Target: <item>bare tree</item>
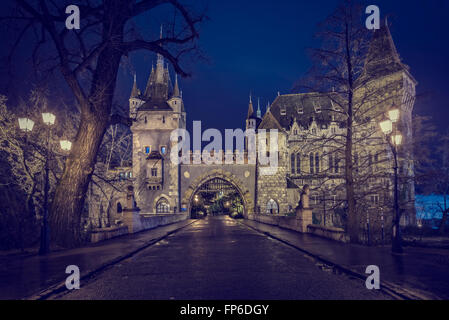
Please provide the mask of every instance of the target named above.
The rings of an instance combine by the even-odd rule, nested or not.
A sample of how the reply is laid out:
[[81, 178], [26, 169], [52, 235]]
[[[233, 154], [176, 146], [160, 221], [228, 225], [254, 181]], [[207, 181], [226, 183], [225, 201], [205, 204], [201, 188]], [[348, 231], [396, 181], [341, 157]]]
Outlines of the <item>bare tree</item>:
[[[72, 247], [80, 244], [80, 218], [87, 189], [93, 173], [96, 159], [104, 134], [111, 123], [121, 121], [120, 117], [111, 116], [112, 102], [115, 90], [117, 74], [122, 58], [137, 50], [145, 50], [161, 54], [171, 63], [178, 75], [189, 76], [181, 66], [181, 58], [196, 48], [195, 40], [199, 37], [198, 26], [205, 18], [204, 13], [194, 14], [195, 9], [176, 0], [124, 0], [80, 1], [78, 5], [81, 12], [81, 30], [68, 30], [65, 25], [66, 16], [65, 9], [72, 2], [39, 0], [34, 1], [16, 0], [17, 7], [11, 16], [5, 17], [22, 24], [23, 28], [18, 37], [16, 45], [28, 31], [35, 35], [35, 47], [31, 50], [34, 61], [47, 67], [52, 64], [58, 68], [78, 103], [81, 115], [79, 127], [61, 179], [56, 190], [49, 217], [52, 239], [61, 246]], [[141, 35], [134, 23], [136, 18], [159, 9], [171, 9], [177, 19], [170, 19], [165, 37], [159, 37], [159, 32], [152, 35]], [[48, 51], [54, 54], [44, 58], [42, 49], [46, 44]]]
[[[377, 206], [391, 207], [391, 186], [388, 182], [391, 176], [391, 152], [379, 127], [379, 122], [384, 119], [387, 110], [395, 105], [403, 111], [403, 120], [405, 124], [409, 119], [414, 100], [414, 96], [404, 102], [401, 72], [408, 72], [407, 67], [402, 64], [392, 42], [390, 43], [388, 27], [384, 26], [374, 33], [366, 28], [363, 22], [364, 7], [352, 0], [344, 0], [337, 8], [319, 27], [317, 36], [321, 43], [319, 48], [311, 49], [311, 54], [314, 64], [304, 79], [298, 82], [295, 90], [302, 90], [316, 96], [315, 100], [322, 104], [313, 120], [319, 123], [325, 115], [330, 115], [331, 121], [337, 125], [337, 130], [324, 137], [319, 130], [310, 134], [308, 138], [315, 149], [321, 151], [318, 156], [329, 161], [328, 167], [321, 166], [323, 177], [322, 184], [331, 179], [340, 179], [333, 189], [344, 190], [344, 205], [347, 211], [347, 230], [352, 242], [359, 242], [362, 213], [372, 206], [372, 201]], [[378, 53], [386, 49], [376, 47], [387, 46], [388, 51], [385, 57], [379, 57]], [[404, 140], [408, 142], [411, 138], [408, 132]], [[341, 172], [334, 172], [337, 164]], [[380, 194], [384, 195], [382, 199], [374, 198]], [[326, 175], [326, 170], [332, 175]]]
[[[39, 234], [27, 235], [23, 234], [29, 219], [39, 219], [43, 206], [43, 183], [44, 177], [42, 173], [45, 164], [47, 152], [47, 127], [38, 124], [48, 99], [44, 90], [34, 89], [26, 102], [22, 102], [11, 111], [6, 105], [6, 97], [0, 97], [0, 153], [5, 155], [8, 165], [8, 173], [2, 174], [2, 183], [20, 190], [25, 196], [25, 200], [14, 214], [18, 223], [18, 230], [14, 230], [20, 237], [19, 244], [22, 250], [27, 238], [34, 238]], [[62, 174], [66, 154], [58, 148], [60, 139], [72, 139], [75, 135], [77, 121], [73, 119], [73, 114], [68, 114], [68, 107], [61, 107], [58, 113], [58, 131], [50, 135], [50, 177], [50, 194], [54, 194], [56, 185]], [[35, 122], [32, 132], [23, 133], [19, 128], [18, 121], [24, 114]]]

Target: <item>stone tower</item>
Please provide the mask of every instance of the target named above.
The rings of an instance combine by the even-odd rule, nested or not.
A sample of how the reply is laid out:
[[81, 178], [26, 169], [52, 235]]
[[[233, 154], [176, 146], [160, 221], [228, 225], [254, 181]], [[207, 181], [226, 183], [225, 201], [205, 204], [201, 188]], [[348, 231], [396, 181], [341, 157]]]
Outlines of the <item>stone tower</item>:
[[173, 130], [180, 128], [186, 129], [186, 115], [183, 101], [176, 75], [174, 88], [170, 78], [168, 67], [165, 63], [163, 57], [158, 54], [156, 68], [152, 67], [144, 94], [140, 94], [135, 80], [130, 99], [130, 116], [135, 120], [131, 128], [133, 136], [133, 172], [136, 203], [142, 213], [172, 213], [180, 211], [179, 188], [179, 165], [173, 164], [170, 160], [170, 154], [172, 147], [170, 136]]

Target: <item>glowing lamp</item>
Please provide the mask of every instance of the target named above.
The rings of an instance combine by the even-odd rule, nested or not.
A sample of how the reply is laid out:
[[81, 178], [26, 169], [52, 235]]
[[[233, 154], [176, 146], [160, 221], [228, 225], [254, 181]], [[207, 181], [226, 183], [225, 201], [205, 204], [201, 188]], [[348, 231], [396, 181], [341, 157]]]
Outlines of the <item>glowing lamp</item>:
[[42, 113], [43, 122], [47, 125], [53, 125], [55, 122], [55, 115], [51, 114], [53, 113]]
[[30, 120], [32, 119], [24, 118], [19, 118], [18, 120], [19, 124], [19, 128], [24, 131], [27, 132], [31, 132], [34, 126], [34, 121]]

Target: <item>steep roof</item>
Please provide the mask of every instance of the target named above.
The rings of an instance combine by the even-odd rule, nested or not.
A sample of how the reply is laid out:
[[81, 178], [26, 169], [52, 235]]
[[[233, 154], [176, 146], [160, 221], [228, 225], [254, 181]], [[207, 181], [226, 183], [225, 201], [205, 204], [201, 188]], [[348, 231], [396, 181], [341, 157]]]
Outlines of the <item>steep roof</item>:
[[402, 62], [397, 50], [390, 32], [387, 20], [385, 20], [385, 23], [381, 25], [381, 28], [373, 31], [373, 33], [366, 59], [362, 78], [376, 78], [386, 76], [395, 72], [404, 71], [408, 73], [413, 80], [414, 79], [409, 72], [409, 66], [403, 63]]
[[259, 126], [258, 125], [258, 129], [274, 129], [283, 130], [282, 126], [280, 125], [278, 121], [273, 115], [271, 112], [272, 111], [268, 111], [263, 118]]
[[308, 128], [312, 122], [314, 120], [318, 125], [329, 124], [332, 120], [331, 110], [333, 110], [331, 100], [328, 95], [321, 95], [317, 93], [307, 93], [303, 94], [291, 94], [278, 96], [271, 106], [269, 111], [283, 129], [289, 129], [296, 119], [296, 121], [302, 128]]
[[140, 95], [140, 91], [137, 86], [136, 79], [136, 74], [134, 74], [134, 81], [132, 91], [130, 97], [131, 98], [135, 98], [139, 96]]

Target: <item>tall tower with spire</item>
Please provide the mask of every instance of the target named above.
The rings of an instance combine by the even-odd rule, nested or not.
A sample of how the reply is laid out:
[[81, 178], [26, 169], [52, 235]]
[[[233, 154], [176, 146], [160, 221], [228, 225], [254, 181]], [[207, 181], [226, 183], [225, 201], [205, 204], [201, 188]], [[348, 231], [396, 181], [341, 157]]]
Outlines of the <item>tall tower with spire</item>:
[[[168, 68], [161, 54], [157, 54], [157, 60], [156, 67], [152, 66], [145, 90], [142, 95], [138, 89], [135, 75], [130, 100], [130, 114], [135, 120], [131, 128], [133, 136], [133, 170], [135, 197], [137, 205], [143, 213], [168, 213], [179, 212], [180, 208], [179, 194], [180, 166], [170, 160], [171, 149], [175, 146], [170, 138], [173, 131], [180, 128], [185, 129], [186, 125], [186, 114], [177, 75], [175, 77], [175, 84], [173, 88]], [[162, 39], [162, 27], [160, 36]]]

